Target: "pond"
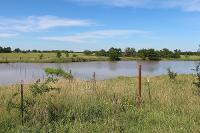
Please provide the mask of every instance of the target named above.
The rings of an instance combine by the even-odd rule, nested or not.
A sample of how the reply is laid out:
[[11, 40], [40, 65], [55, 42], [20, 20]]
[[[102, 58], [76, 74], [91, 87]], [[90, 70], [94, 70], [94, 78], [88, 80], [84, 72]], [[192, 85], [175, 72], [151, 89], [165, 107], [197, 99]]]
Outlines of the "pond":
[[174, 71], [180, 74], [188, 74], [193, 73], [193, 70], [195, 67], [199, 62], [197, 61], [158, 61], [154, 62], [150, 61], [127, 61], [111, 62], [102, 61], [98, 62], [91, 62], [69, 63], [18, 63], [0, 64], [0, 85], [5, 85], [18, 83], [22, 80], [24, 80], [24, 82], [32, 82], [40, 78], [40, 79], [44, 79], [45, 78], [45, 74], [42, 70], [47, 67], [56, 68], [61, 68], [67, 71], [73, 70], [72, 71], [72, 73], [75, 78], [86, 80], [90, 80], [92, 76], [93, 72], [96, 72], [96, 76], [97, 80], [100, 80], [114, 78], [121, 76], [137, 76], [138, 72], [138, 65], [142, 64], [142, 75], [147, 76], [155, 76], [165, 74], [167, 74], [167, 68], [171, 68]]

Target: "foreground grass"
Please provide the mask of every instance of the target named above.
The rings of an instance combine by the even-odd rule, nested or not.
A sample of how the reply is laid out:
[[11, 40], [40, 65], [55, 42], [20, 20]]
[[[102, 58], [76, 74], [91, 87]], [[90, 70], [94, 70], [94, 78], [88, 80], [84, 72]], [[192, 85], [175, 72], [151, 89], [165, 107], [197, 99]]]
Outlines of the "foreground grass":
[[[34, 63], [56, 63], [73, 62], [79, 62], [96, 61], [109, 61], [109, 58], [107, 57], [101, 56], [101, 57], [93, 55], [89, 56], [87, 56], [82, 53], [70, 53], [68, 58], [64, 53], [63, 53], [60, 59], [56, 55], [56, 53], [0, 53], [0, 63], [13, 63], [17, 62]], [[164, 60], [175, 60], [196, 61], [200, 60], [200, 56], [181, 56], [181, 58], [175, 59], [161, 59]], [[140, 60], [142, 59], [135, 57], [122, 57], [121, 60], [123, 61]], [[40, 55], [43, 54], [43, 56], [41, 60]]]
[[8, 104], [11, 99], [14, 103], [20, 103], [20, 96], [15, 96], [14, 94], [19, 91], [19, 86], [12, 86], [0, 88], [0, 132], [72, 132], [76, 133], [93, 132], [128, 132], [153, 133], [158, 132], [169, 133], [179, 132], [184, 133], [193, 132], [195, 133], [200, 132], [200, 96], [195, 95], [195, 86], [193, 85], [194, 77], [190, 75], [179, 75], [176, 81], [169, 80], [167, 76], [154, 77], [150, 79], [150, 86], [152, 101], [149, 101], [147, 84], [146, 79], [143, 79], [142, 95], [143, 99], [142, 105], [140, 108], [136, 108], [135, 100], [136, 96], [135, 92], [137, 87], [137, 78], [128, 78], [122, 77], [117, 79], [102, 81], [98, 81], [95, 86], [94, 82], [78, 81], [73, 81], [59, 80], [54, 86], [62, 89], [58, 90], [53, 90], [47, 93], [44, 93], [35, 97], [32, 96], [29, 86], [25, 86], [25, 98], [29, 103], [25, 111], [25, 125], [21, 127], [20, 111], [13, 105], [11, 109], [8, 109]]

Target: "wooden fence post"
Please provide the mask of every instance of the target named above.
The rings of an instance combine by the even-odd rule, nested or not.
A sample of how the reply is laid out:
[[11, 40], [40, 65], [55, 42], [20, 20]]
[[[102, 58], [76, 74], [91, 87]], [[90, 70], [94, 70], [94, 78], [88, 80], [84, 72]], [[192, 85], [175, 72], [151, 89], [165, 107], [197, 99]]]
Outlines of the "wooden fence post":
[[24, 100], [23, 95], [23, 88], [24, 90], [23, 79], [21, 82], [21, 121], [23, 126], [24, 124], [24, 105], [23, 98]]
[[142, 81], [141, 77], [142, 79], [142, 75], [141, 71], [142, 67], [143, 66], [139, 65], [139, 70], [138, 83], [138, 101], [137, 102], [139, 107], [140, 105], [142, 100], [141, 97], [141, 93], [142, 83], [141, 79]]
[[72, 70], [70, 70], [69, 73], [72, 74]]
[[94, 71], [93, 76], [93, 80], [95, 84], [96, 82], [96, 73]]
[[151, 94], [150, 85], [150, 81], [148, 77], [147, 82], [149, 94], [149, 99], [151, 105]]

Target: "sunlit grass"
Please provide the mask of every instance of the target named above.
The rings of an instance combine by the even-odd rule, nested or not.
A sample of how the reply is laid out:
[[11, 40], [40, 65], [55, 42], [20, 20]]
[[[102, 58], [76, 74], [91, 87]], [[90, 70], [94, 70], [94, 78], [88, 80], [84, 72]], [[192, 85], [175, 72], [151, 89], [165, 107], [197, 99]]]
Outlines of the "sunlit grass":
[[[200, 97], [194, 94], [196, 87], [192, 84], [195, 79], [192, 75], [180, 75], [175, 80], [171, 80], [166, 76], [162, 76], [150, 78], [150, 86], [152, 101], [149, 101], [148, 88], [146, 78], [143, 79], [142, 94], [142, 99], [143, 101], [141, 107], [137, 108], [135, 104], [137, 84], [137, 78], [127, 78], [123, 77], [111, 80], [99, 81], [95, 84], [92, 82], [75, 80], [71, 81], [63, 80], [59, 80], [54, 86], [62, 89], [58, 90], [53, 90], [47, 93], [45, 93], [36, 97], [32, 97], [30, 90], [29, 85], [25, 85], [25, 98], [34, 99], [36, 102], [33, 107], [28, 107], [27, 109], [29, 113], [25, 117], [25, 125], [21, 127], [20, 114], [19, 110], [13, 109], [9, 112], [6, 109], [8, 102], [12, 97], [14, 93], [19, 92], [19, 86], [14, 86], [4, 87], [0, 89], [0, 132], [32, 132], [30, 131], [39, 132], [116, 132], [144, 132], [148, 133], [163, 132], [186, 132], [184, 133], [193, 132], [200, 132]], [[18, 103], [20, 102], [20, 96], [18, 95], [12, 99], [13, 102]]]
[[[89, 56], [85, 55], [82, 53], [70, 53], [68, 57], [66, 57], [65, 53], [62, 53], [62, 54], [61, 58], [58, 58], [56, 54], [56, 53], [0, 53], [0, 63], [6, 63], [6, 62], [10, 63], [14, 62], [18, 62], [43, 63], [54, 63], [71, 62], [78, 62], [95, 61], [109, 61], [109, 59], [108, 57], [100, 56], [95, 56], [94, 54]], [[196, 61], [200, 60], [200, 56], [186, 56], [182, 55], [181, 58], [171, 59], [161, 59], [164, 60], [192, 60]], [[137, 60], [141, 60], [141, 58], [135, 57], [121, 57], [121, 60], [126, 61]], [[42, 60], [41, 58], [40, 60], [40, 55], [42, 54], [43, 54]], [[72, 56], [75, 55], [75, 57]]]

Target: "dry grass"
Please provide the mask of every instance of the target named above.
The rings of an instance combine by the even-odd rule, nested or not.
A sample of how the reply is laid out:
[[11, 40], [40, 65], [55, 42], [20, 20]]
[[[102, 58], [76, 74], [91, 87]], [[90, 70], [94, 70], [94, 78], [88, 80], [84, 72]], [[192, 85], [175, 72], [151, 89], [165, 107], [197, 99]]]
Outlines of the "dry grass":
[[19, 96], [12, 98], [13, 94], [19, 91], [18, 87], [14, 86], [6, 87], [0, 89], [0, 132], [38, 132], [115, 132], [153, 132], [186, 132], [200, 132], [200, 96], [194, 95], [194, 90], [197, 89], [193, 84], [194, 78], [192, 75], [179, 75], [175, 81], [169, 80], [167, 76], [162, 76], [150, 78], [150, 87], [152, 99], [151, 103], [149, 102], [147, 81], [144, 77], [142, 93], [143, 100], [141, 108], [136, 108], [135, 100], [137, 85], [137, 78], [127, 78], [123, 77], [111, 80], [99, 81], [95, 84], [92, 82], [80, 81], [76, 80], [72, 81], [60, 80], [53, 86], [61, 88], [60, 90], [53, 90], [33, 98], [29, 86], [25, 86], [25, 99], [29, 99], [35, 100], [35, 104], [31, 107], [27, 107], [26, 122], [24, 127], [21, 126], [20, 121], [19, 111], [13, 108], [9, 113], [6, 108], [6, 107], [10, 98], [15, 103], [19, 103]]

